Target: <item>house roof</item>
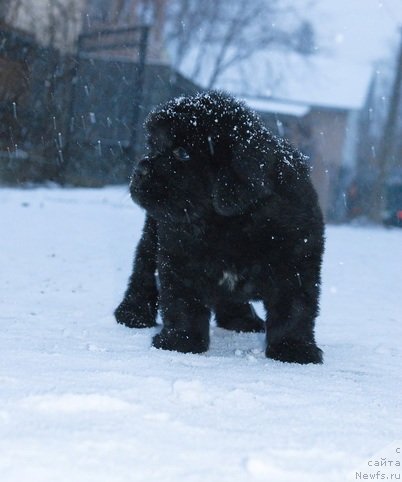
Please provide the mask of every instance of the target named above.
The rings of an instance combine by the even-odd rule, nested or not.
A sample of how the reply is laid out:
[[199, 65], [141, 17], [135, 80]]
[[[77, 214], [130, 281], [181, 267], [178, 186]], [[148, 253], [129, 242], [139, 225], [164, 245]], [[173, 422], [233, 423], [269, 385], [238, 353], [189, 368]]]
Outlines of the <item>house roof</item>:
[[[365, 102], [372, 74], [371, 66], [346, 63], [320, 57], [303, 58], [296, 55], [287, 55], [286, 58], [282, 57], [279, 62], [271, 62], [270, 68], [275, 70], [275, 79], [271, 83], [272, 76], [267, 78], [266, 71], [267, 60], [265, 60], [265, 70], [263, 58], [251, 59], [248, 67], [243, 66], [243, 72], [246, 68], [253, 80], [248, 80], [247, 90], [251, 96], [255, 95], [280, 99], [290, 104], [305, 106], [353, 110], [361, 108]], [[243, 91], [239, 75], [236, 82], [234, 74], [229, 72], [222, 77], [219, 87], [236, 92]]]
[[[371, 66], [366, 63], [359, 64], [327, 58], [317, 55], [305, 57], [295, 54], [279, 52], [258, 52], [240, 65], [234, 65], [222, 74], [215, 88], [223, 89], [238, 95], [253, 98], [277, 99], [296, 106], [301, 110], [301, 105], [308, 106], [352, 110], [361, 108], [366, 98], [372, 73]], [[205, 64], [205, 68], [196, 81], [206, 87], [210, 66]], [[182, 69], [183, 74], [191, 72], [191, 64], [187, 62]], [[273, 107], [267, 104], [267, 108], [283, 108], [278, 105]], [[291, 109], [289, 104], [286, 109]]]
[[306, 104], [270, 99], [263, 98], [259, 97], [246, 97], [248, 96], [242, 98], [248, 106], [254, 110], [260, 112], [266, 112], [287, 115], [295, 117], [302, 117], [306, 115], [310, 110], [310, 106]]

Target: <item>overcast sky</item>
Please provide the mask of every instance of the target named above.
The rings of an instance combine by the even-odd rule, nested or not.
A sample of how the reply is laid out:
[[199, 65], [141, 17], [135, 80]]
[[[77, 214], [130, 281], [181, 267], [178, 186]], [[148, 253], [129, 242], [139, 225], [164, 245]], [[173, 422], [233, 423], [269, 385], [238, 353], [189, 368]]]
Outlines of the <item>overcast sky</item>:
[[402, 0], [316, 0], [316, 3], [310, 14], [320, 38], [323, 38], [323, 49], [326, 44], [334, 56], [342, 60], [362, 63], [366, 63], [388, 55], [400, 36], [398, 32], [398, 25], [402, 27]]

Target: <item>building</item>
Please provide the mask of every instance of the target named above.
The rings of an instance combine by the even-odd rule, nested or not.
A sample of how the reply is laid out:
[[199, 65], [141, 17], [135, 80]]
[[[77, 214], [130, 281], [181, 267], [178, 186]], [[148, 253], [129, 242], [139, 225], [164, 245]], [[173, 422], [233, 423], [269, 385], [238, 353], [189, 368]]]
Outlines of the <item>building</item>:
[[310, 158], [312, 181], [317, 191], [323, 212], [328, 221], [340, 221], [345, 219], [345, 190], [357, 167], [360, 113], [367, 95], [370, 79], [370, 70], [348, 68], [343, 71], [330, 62], [316, 59], [314, 69], [311, 65], [302, 78], [283, 79], [281, 86], [272, 92], [282, 96], [278, 98], [274, 95], [268, 97], [244, 96], [249, 106], [256, 110], [268, 126], [275, 134], [286, 137]]
[[[15, 28], [0, 29], [1, 38], [0, 49], [0, 118], [0, 153], [7, 161], [0, 170], [0, 182], [34, 182], [50, 180], [76, 185], [99, 186], [109, 183], [127, 183], [134, 157], [144, 151], [144, 136], [142, 129], [144, 118], [154, 106], [178, 95], [195, 93], [199, 88], [174, 69], [166, 62], [160, 42], [162, 1], [112, 1], [88, 0], [82, 11], [83, 30], [78, 42], [78, 52], [74, 54], [50, 47], [44, 47], [29, 36], [32, 55], [28, 56], [25, 37]], [[149, 27], [146, 23], [152, 23], [152, 27], [146, 39]]]

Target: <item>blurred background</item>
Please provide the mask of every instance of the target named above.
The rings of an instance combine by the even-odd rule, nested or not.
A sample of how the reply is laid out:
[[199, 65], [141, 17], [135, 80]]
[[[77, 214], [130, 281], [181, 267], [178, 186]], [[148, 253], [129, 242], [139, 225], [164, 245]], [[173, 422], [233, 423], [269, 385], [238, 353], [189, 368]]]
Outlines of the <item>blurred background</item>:
[[39, 183], [93, 187], [127, 183], [133, 158], [140, 155], [144, 147], [143, 120], [152, 108], [174, 96], [190, 94], [212, 88], [224, 89], [242, 99], [257, 112], [275, 134], [286, 137], [309, 156], [312, 177], [327, 222], [371, 222], [402, 226], [402, 0], [300, 0], [296, 1], [278, 0], [0, 0], [0, 185], [29, 186]]

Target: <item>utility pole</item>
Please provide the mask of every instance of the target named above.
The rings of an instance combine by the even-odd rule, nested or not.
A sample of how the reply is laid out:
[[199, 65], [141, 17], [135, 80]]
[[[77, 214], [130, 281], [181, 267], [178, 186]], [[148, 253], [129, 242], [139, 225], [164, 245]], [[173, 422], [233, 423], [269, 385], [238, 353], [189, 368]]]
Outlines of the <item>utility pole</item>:
[[379, 155], [377, 159], [378, 176], [374, 184], [372, 193], [370, 215], [371, 219], [377, 222], [382, 222], [382, 213], [385, 209], [386, 193], [386, 182], [389, 163], [395, 146], [396, 130], [398, 126], [398, 115], [401, 104], [402, 90], [402, 28], [400, 28], [401, 38], [398, 56], [397, 60], [395, 77], [390, 97], [389, 107], [385, 124], [383, 134], [379, 148]]

